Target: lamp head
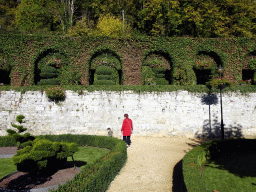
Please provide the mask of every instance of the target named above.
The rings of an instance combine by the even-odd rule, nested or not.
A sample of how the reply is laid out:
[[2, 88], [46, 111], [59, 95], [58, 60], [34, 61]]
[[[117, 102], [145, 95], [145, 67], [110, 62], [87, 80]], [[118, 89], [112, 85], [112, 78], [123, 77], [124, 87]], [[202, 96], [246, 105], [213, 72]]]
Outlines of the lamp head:
[[223, 74], [223, 67], [222, 69], [221, 65], [219, 65], [218, 72], [218, 73]]

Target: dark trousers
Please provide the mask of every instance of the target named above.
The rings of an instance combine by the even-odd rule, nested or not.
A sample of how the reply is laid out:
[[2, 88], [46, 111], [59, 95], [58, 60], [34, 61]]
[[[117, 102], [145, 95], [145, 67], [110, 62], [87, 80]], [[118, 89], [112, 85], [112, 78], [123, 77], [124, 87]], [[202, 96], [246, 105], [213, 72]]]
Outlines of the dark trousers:
[[128, 144], [126, 145], [130, 145], [130, 136], [123, 136], [123, 140]]

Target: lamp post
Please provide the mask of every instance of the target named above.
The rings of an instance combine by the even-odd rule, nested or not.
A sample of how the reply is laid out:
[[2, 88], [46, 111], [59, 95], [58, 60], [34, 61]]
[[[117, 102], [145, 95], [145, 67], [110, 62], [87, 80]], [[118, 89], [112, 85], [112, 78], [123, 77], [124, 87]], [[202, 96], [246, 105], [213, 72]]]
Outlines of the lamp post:
[[[222, 86], [218, 87], [220, 88], [220, 98], [221, 112], [221, 138], [224, 139], [224, 131], [223, 118], [222, 103]], [[220, 64], [218, 69], [219, 75], [221, 80], [221, 74], [223, 73], [223, 69]]]

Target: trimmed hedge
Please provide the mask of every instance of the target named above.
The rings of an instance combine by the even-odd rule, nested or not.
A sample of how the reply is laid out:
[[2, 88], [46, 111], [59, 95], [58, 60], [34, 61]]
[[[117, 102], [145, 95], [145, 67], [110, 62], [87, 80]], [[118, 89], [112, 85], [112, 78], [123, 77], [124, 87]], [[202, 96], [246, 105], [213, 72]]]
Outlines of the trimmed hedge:
[[[89, 135], [77, 135], [66, 134], [62, 135], [45, 135], [35, 136], [35, 138], [41, 138], [46, 139], [50, 141], [57, 142], [61, 142], [61, 141], [70, 143], [73, 142], [78, 144], [78, 146], [90, 146], [110, 149], [110, 152], [101, 158], [96, 161], [95, 164], [91, 164], [87, 166], [70, 181], [69, 181], [63, 185], [59, 185], [58, 189], [53, 191], [63, 192], [70, 191], [90, 191], [100, 192], [106, 191], [108, 187], [118, 173], [124, 165], [127, 159], [127, 150], [126, 143], [122, 140], [112, 137], [101, 136]], [[14, 144], [12, 137], [4, 136], [0, 138], [0, 144]]]
[[56, 79], [42, 79], [36, 84], [39, 85], [59, 85], [60, 84], [58, 80]]
[[156, 84], [159, 85], [167, 85], [170, 83], [164, 78], [156, 78]]
[[111, 80], [95, 80], [94, 83], [94, 85], [115, 85], [115, 82]]
[[111, 75], [113, 73], [113, 69], [109, 68], [111, 67], [105, 66], [101, 66], [97, 67], [97, 68], [95, 72], [97, 75]]
[[97, 75], [97, 79], [100, 80], [111, 80], [114, 78], [110, 75]]

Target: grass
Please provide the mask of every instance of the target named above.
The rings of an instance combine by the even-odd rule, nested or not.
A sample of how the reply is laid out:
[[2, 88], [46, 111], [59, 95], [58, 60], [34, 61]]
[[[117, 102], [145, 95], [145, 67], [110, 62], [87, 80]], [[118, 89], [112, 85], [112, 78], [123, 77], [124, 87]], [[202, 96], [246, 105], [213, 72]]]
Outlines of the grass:
[[256, 143], [256, 138], [230, 138], [223, 140], [207, 141], [207, 140], [198, 142], [199, 145], [187, 153], [183, 159], [183, 171], [184, 181], [188, 192], [189, 191], [198, 191], [221, 192], [234, 192], [238, 191], [245, 192], [251, 192], [256, 191], [256, 149], [255, 151]]
[[234, 152], [229, 154], [225, 154], [218, 157], [215, 161], [209, 162], [207, 161], [202, 167], [203, 170], [202, 175], [203, 182], [205, 186], [208, 191], [212, 191], [227, 192], [225, 191], [234, 192], [238, 191], [241, 192], [249, 192], [256, 191], [256, 152], [252, 151], [250, 152]]
[[[92, 147], [79, 147], [79, 151], [75, 153], [73, 157], [74, 157], [75, 165], [81, 169], [82, 171], [86, 166], [87, 165], [92, 164], [98, 159], [110, 152], [110, 150], [104, 148]], [[11, 162], [12, 158], [0, 158], [0, 171], [1, 169], [0, 175], [0, 179], [7, 175], [16, 171], [18, 171], [17, 170], [16, 166]], [[73, 161], [71, 157], [68, 157], [67, 161], [73, 163]]]

